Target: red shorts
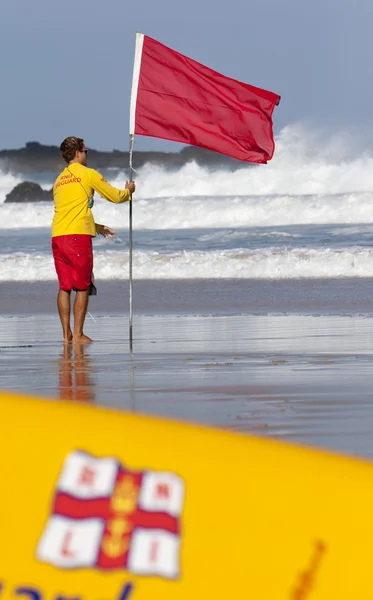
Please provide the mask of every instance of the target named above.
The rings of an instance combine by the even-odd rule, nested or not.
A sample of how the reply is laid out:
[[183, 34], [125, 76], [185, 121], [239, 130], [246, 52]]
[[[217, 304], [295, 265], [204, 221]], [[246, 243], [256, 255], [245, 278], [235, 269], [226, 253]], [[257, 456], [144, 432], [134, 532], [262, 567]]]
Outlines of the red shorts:
[[78, 291], [83, 291], [90, 287], [92, 281], [93, 261], [92, 240], [91, 235], [79, 234], [73, 235], [65, 235], [52, 238], [52, 248], [55, 266], [59, 282], [59, 289], [67, 291], [75, 290]]

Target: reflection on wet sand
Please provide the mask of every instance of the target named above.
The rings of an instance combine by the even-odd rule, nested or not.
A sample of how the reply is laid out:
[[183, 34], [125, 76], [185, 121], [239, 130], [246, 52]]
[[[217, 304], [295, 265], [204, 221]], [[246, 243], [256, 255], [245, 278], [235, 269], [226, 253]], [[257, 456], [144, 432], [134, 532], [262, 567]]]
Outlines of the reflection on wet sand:
[[94, 386], [90, 374], [92, 369], [90, 356], [86, 354], [86, 347], [82, 344], [66, 344], [60, 357], [59, 364], [59, 395], [61, 399], [65, 400], [89, 403], [95, 402], [95, 393]]
[[129, 350], [127, 323], [122, 316], [98, 317], [87, 333], [97, 340], [89, 346], [62, 348], [59, 322], [57, 317], [0, 317], [0, 387], [25, 394], [64, 399], [68, 401], [92, 403], [105, 407], [203, 423], [312, 445], [372, 458], [373, 388], [373, 318], [362, 316], [313, 316], [291, 315], [252, 316], [248, 315], [214, 316], [137, 315], [136, 320], [133, 354]]

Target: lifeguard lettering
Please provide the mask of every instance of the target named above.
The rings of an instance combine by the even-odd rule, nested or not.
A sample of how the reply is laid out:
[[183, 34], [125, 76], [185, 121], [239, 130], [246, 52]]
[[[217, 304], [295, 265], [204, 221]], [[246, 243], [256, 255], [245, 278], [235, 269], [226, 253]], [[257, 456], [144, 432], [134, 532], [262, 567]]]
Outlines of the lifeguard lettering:
[[69, 184], [72, 183], [81, 183], [81, 178], [79, 177], [74, 177], [71, 175], [64, 175], [66, 176], [61, 176], [59, 180], [57, 182], [54, 187], [54, 190], [63, 185]]
[[165, 498], [169, 499], [170, 495], [170, 489], [168, 484], [162, 483], [160, 483], [156, 485], [155, 492], [155, 498]]
[[157, 563], [158, 557], [159, 544], [157, 540], [153, 540], [151, 543], [149, 555], [149, 562], [152, 563]]
[[71, 540], [73, 536], [73, 532], [71, 531], [66, 531], [64, 539], [63, 538], [61, 553], [63, 557], [68, 558], [74, 558], [75, 554], [71, 549], [70, 544], [71, 546]]
[[37, 590], [33, 588], [23, 587], [19, 587], [14, 590], [14, 594], [17, 596], [24, 596], [30, 599], [31, 600], [41, 600], [42, 596], [42, 594]]
[[[43, 600], [45, 597], [43, 592], [34, 587], [21, 585], [10, 591], [11, 591], [12, 595], [21, 599], [30, 600]], [[129, 582], [124, 584], [115, 600], [129, 600], [134, 590], [134, 586], [132, 582]], [[59, 593], [55, 596], [52, 596], [52, 600], [85, 600], [86, 597], [79, 594], [69, 595]], [[0, 582], [0, 595], [5, 586]]]
[[183, 484], [179, 478], [171, 473], [153, 472], [146, 472], [144, 475], [140, 499], [140, 507], [145, 510], [169, 513], [175, 517], [180, 515], [183, 503]]
[[299, 580], [296, 587], [292, 593], [291, 600], [303, 600], [310, 594], [314, 585], [316, 576], [320, 568], [320, 566], [327, 548], [323, 540], [315, 540], [314, 545], [313, 554], [311, 558], [309, 566], [305, 570], [300, 573]]
[[118, 600], [129, 600], [130, 595], [133, 590], [133, 584], [131, 583], [129, 583], [123, 587], [121, 594]]
[[84, 453], [74, 453], [73, 457], [68, 458], [66, 462], [58, 484], [59, 490], [73, 496], [86, 499], [90, 498], [95, 499], [108, 497], [112, 494], [118, 471], [118, 464], [116, 460], [112, 459], [98, 461]]
[[94, 486], [96, 475], [96, 471], [88, 466], [84, 466], [81, 471], [80, 473], [80, 477], [77, 485], [81, 485]]

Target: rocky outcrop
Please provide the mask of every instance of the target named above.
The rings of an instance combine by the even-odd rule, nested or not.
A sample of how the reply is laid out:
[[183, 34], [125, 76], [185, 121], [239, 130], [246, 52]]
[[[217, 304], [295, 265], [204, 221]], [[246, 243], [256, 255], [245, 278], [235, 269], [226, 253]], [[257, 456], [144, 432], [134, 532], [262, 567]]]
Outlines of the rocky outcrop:
[[[65, 166], [57, 146], [46, 146], [36, 142], [28, 142], [24, 148], [8, 150], [0, 150], [0, 166], [1, 170], [14, 173], [43, 172], [53, 172], [57, 175]], [[235, 169], [245, 166], [248, 164], [208, 150], [192, 146], [187, 146], [179, 152], [134, 151], [133, 164], [136, 169], [141, 168], [144, 164], [149, 163], [169, 168], [179, 168], [190, 161], [194, 161], [201, 165], [214, 167], [225, 166]], [[129, 153], [117, 150], [110, 152], [105, 152], [89, 149], [89, 166], [97, 170], [109, 168], [128, 169], [129, 159]]]
[[6, 195], [5, 202], [21, 203], [28, 202], [49, 201], [53, 201], [53, 190], [43, 190], [39, 184], [32, 182], [25, 181], [19, 184], [9, 193]]
[[[24, 148], [12, 150], [0, 150], [0, 171], [9, 172], [20, 175], [24, 175], [28, 173], [48, 173], [54, 179], [66, 166], [60, 154], [58, 146], [46, 146], [36, 142], [28, 142]], [[248, 168], [248, 164], [205, 149], [192, 146], [186, 146], [179, 152], [151, 152], [135, 151], [133, 157], [133, 164], [135, 169], [139, 169], [145, 164], [157, 165], [171, 170], [177, 169], [194, 160], [198, 164], [213, 168], [225, 167], [233, 170], [244, 167]], [[21, 203], [26, 202], [53, 201], [53, 190], [44, 191], [36, 182], [24, 181], [16, 186], [6, 197], [5, 202]], [[98, 170], [110, 168], [128, 169], [129, 153], [116, 150], [109, 152], [103, 152], [89, 149], [88, 166]]]

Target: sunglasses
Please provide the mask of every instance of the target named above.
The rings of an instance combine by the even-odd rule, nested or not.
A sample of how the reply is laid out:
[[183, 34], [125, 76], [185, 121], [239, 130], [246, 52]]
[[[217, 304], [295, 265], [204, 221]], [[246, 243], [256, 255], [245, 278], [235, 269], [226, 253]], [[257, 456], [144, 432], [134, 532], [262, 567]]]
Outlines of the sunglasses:
[[83, 149], [81, 150], [79, 151], [81, 152], [85, 152], [83, 153], [88, 154], [88, 149]]

